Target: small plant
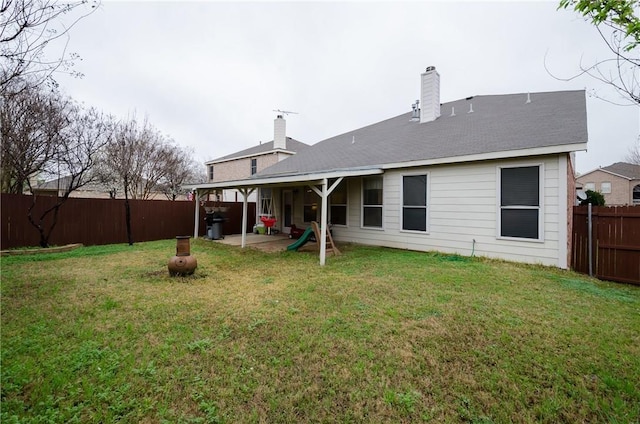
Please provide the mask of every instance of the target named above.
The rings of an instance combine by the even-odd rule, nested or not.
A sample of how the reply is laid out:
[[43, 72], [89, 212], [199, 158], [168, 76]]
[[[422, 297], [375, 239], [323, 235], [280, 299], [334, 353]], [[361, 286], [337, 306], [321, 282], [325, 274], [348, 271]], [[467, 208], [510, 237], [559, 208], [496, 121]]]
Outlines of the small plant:
[[203, 339], [196, 340], [186, 344], [187, 349], [191, 352], [204, 352], [212, 347], [213, 344], [211, 339], [207, 338]]
[[416, 404], [419, 399], [420, 399], [421, 395], [418, 391], [412, 390], [405, 392], [395, 392], [387, 389], [384, 396], [384, 400], [390, 405], [398, 408], [406, 413], [414, 413]]
[[585, 190], [586, 198], [581, 201], [579, 205], [586, 205], [591, 204], [595, 206], [604, 206], [605, 204], [605, 200], [603, 195], [599, 192], [590, 190]]

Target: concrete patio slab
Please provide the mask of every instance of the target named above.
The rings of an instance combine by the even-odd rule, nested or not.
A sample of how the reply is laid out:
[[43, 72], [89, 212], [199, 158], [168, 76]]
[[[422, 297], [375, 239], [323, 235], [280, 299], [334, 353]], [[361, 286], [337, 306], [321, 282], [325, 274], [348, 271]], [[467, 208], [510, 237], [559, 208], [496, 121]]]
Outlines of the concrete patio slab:
[[[289, 245], [295, 242], [295, 240], [289, 239], [287, 234], [268, 235], [254, 234], [246, 234], [246, 246], [255, 248], [267, 252], [272, 252], [285, 251]], [[242, 237], [239, 233], [238, 235], [226, 235], [224, 239], [216, 240], [211, 240], [214, 242], [235, 246], [241, 246], [242, 242]], [[298, 250], [300, 251], [312, 251], [317, 250], [315, 242], [309, 242]]]

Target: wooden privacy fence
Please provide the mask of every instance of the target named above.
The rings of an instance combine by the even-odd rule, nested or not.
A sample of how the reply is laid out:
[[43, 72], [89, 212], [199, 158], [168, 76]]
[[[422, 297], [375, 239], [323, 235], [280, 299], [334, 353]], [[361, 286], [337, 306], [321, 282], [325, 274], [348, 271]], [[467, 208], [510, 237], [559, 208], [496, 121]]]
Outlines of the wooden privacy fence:
[[[63, 245], [73, 243], [82, 243], [86, 245], [97, 245], [127, 242], [124, 199], [107, 199], [69, 198], [60, 208], [57, 224], [51, 234], [49, 241], [50, 245]], [[194, 227], [194, 201], [130, 200], [132, 234], [134, 242], [139, 242], [172, 238], [178, 235], [193, 235]], [[0, 198], [1, 214], [1, 249], [28, 246], [37, 246], [39, 242], [39, 233], [28, 221], [27, 212], [33, 201], [33, 196], [2, 194]], [[224, 214], [227, 220], [223, 223], [222, 234], [239, 234], [242, 230], [242, 203], [221, 202], [215, 205], [229, 208]], [[43, 210], [55, 204], [55, 197], [37, 196], [33, 216], [38, 218]], [[249, 203], [247, 228], [250, 232], [255, 222], [255, 203]], [[200, 207], [199, 235], [205, 235], [206, 228], [204, 207]]]
[[[635, 284], [640, 285], [640, 206], [627, 206], [619, 207], [593, 206], [592, 211], [592, 267], [593, 275], [601, 279]], [[576, 271], [587, 274], [589, 273], [589, 239], [588, 206], [575, 206], [573, 213], [573, 223], [571, 268]]]

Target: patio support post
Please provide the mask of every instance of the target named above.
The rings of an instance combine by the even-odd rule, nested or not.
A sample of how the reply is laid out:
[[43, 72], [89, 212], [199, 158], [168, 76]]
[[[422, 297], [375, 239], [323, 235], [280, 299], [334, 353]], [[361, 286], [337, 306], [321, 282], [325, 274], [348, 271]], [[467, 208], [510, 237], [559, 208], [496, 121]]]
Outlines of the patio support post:
[[320, 265], [323, 266], [325, 265], [326, 257], [326, 237], [327, 227], [328, 207], [327, 202], [328, 198], [327, 189], [328, 182], [325, 177], [322, 182], [322, 187], [321, 196], [322, 200], [321, 207], [320, 247]]
[[194, 239], [198, 239], [199, 219], [199, 198], [198, 191], [199, 190], [195, 189], [194, 198], [195, 202], [195, 206], [194, 227]]
[[242, 225], [242, 238], [241, 247], [245, 249], [246, 243], [247, 224], [248, 204], [248, 197], [255, 189], [241, 188], [239, 190], [243, 196], [243, 202]]
[[327, 226], [328, 216], [328, 197], [342, 181], [344, 177], [339, 177], [329, 188], [327, 178], [324, 178], [322, 182], [322, 190], [318, 190], [318, 188], [312, 185], [309, 186], [314, 192], [320, 196], [322, 200], [320, 229], [321, 231], [320, 238], [321, 236], [320, 245], [320, 265], [324, 267], [326, 259], [326, 234], [328, 230]]

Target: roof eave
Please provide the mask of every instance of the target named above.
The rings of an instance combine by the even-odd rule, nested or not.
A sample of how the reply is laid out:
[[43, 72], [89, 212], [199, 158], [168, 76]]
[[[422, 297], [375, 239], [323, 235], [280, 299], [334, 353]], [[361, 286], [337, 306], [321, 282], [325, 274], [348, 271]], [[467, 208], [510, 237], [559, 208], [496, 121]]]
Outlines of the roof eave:
[[539, 156], [552, 154], [569, 153], [577, 151], [582, 151], [587, 149], [587, 141], [576, 143], [515, 150], [510, 150], [458, 156], [402, 162], [385, 164], [380, 166], [384, 169], [394, 169], [406, 167], [412, 167], [470, 162], [503, 159], [518, 158], [532, 156]]
[[568, 153], [587, 149], [587, 141], [574, 143], [516, 150], [512, 150], [441, 158], [382, 164], [364, 168], [362, 167], [301, 173], [288, 173], [284, 175], [276, 175], [250, 179], [193, 185], [186, 185], [182, 187], [189, 189], [201, 189], [205, 190], [254, 187], [269, 185], [318, 182], [326, 178], [350, 177], [382, 174], [385, 170], [403, 168], [447, 164], [528, 157], [533, 156]]
[[613, 172], [603, 168], [597, 168], [592, 170], [578, 176], [577, 178], [581, 178], [598, 171], [601, 171], [611, 175], [625, 179], [629, 181], [634, 180], [634, 178], [633, 178], [619, 174]]
[[279, 149], [271, 149], [263, 152], [257, 152], [257, 153], [231, 157], [216, 159], [209, 161], [205, 162], [205, 165], [210, 165], [232, 161], [242, 159], [250, 158], [254, 158], [258, 156], [266, 155], [276, 153], [283, 153], [291, 155], [297, 154], [295, 151]]
[[273, 185], [283, 185], [299, 183], [319, 183], [324, 179], [328, 179], [344, 177], [352, 177], [383, 174], [384, 170], [378, 167], [364, 168], [337, 170], [281, 175], [266, 177], [222, 182], [191, 185], [184, 185], [183, 188], [189, 189], [206, 190], [255, 187]]

